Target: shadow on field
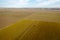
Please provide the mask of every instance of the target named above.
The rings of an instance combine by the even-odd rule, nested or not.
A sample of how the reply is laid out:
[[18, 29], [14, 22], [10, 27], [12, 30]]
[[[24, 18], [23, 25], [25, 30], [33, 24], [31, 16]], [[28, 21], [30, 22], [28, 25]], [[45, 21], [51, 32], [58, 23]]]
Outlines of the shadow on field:
[[[34, 23], [28, 27], [32, 27], [31, 28], [27, 30], [24, 34], [25, 35], [20, 36], [22, 37], [17, 39], [20, 40], [60, 40], [60, 23], [48, 22], [36, 21], [34, 21]], [[31, 22], [32, 22], [32, 21], [31, 20]]]
[[52, 22], [46, 22], [42, 21], [30, 20], [21, 20], [23, 21], [18, 22], [13, 25], [12, 25], [7, 28], [0, 30], [0, 40], [60, 40], [60, 23]]

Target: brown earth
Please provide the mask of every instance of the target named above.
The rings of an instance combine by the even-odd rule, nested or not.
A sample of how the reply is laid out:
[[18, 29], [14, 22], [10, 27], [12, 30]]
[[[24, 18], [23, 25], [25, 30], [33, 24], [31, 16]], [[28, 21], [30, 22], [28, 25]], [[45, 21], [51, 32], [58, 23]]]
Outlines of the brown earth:
[[49, 10], [45, 10], [33, 9], [0, 9], [0, 28], [10, 25], [18, 21], [19, 20], [24, 19], [35, 20], [48, 21], [56, 22], [60, 22], [60, 11], [55, 11]]

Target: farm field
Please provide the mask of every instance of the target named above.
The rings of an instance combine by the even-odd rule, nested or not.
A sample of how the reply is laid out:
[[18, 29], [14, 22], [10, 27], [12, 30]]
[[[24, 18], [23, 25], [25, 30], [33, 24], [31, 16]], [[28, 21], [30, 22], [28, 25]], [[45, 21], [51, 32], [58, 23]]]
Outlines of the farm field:
[[47, 10], [33, 9], [1, 9], [0, 12], [0, 40], [60, 40], [60, 11]]
[[19, 10], [18, 11], [14, 11], [17, 9], [13, 10], [15, 9], [11, 10], [13, 9], [8, 9], [4, 10], [6, 9], [1, 9], [0, 12], [0, 28], [2, 28], [9, 25], [13, 24], [19, 20], [20, 20], [26, 17], [31, 15], [33, 13], [29, 12], [23, 10], [23, 12]]

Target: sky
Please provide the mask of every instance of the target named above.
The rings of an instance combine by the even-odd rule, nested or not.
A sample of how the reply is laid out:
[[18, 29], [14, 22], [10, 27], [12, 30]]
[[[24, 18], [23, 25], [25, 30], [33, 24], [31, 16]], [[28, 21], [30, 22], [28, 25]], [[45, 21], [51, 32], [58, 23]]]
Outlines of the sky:
[[13, 8], [60, 8], [60, 0], [0, 0], [0, 7]]

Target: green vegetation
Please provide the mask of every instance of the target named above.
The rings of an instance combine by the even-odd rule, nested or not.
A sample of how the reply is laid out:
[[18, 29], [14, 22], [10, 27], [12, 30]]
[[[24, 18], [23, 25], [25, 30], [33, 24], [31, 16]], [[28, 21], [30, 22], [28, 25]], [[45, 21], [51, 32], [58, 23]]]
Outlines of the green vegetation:
[[0, 30], [0, 40], [56, 40], [60, 39], [59, 36], [60, 38], [60, 23], [50, 22], [39, 21], [33, 20], [22, 20], [14, 24]]

